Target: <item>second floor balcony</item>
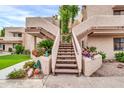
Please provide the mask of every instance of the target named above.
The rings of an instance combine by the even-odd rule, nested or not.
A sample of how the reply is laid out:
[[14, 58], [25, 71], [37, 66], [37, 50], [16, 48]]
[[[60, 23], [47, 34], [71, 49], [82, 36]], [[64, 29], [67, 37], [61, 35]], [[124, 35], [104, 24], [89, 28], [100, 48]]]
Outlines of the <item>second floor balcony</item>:
[[92, 34], [101, 35], [99, 34], [104, 35], [102, 34], [107, 35], [121, 35], [123, 34], [124, 36], [124, 15], [98, 15], [94, 16], [81, 23], [73, 28], [73, 31], [76, 36], [78, 36], [78, 38], [82, 38], [82, 37], [87, 35], [90, 34]]
[[5, 43], [9, 44], [10, 43], [22, 43], [23, 42], [23, 38], [21, 37], [0, 37], [0, 43]]
[[0, 37], [0, 40], [7, 40], [11, 41], [15, 40], [19, 41], [17, 40], [23, 40], [23, 38], [21, 37]]

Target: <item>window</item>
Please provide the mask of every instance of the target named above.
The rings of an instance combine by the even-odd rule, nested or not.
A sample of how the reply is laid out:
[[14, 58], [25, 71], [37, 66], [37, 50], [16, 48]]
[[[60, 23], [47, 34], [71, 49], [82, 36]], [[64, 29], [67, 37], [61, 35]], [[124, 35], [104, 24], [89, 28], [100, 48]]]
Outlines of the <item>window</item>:
[[114, 50], [124, 50], [124, 38], [114, 38]]
[[113, 14], [116, 15], [124, 15], [124, 10], [114, 10]]
[[16, 37], [22, 37], [22, 33], [13, 33], [13, 36]]
[[1, 43], [0, 46], [1, 49], [3, 47]]

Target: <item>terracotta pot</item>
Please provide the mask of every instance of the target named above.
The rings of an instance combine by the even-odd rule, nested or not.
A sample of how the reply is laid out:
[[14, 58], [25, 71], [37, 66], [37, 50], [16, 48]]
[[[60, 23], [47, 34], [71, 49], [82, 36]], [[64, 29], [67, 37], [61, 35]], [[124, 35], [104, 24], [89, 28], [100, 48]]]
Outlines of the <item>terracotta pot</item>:
[[33, 51], [32, 49], [32, 54], [36, 57], [38, 57], [39, 53], [38, 54], [38, 50], [34, 49]]

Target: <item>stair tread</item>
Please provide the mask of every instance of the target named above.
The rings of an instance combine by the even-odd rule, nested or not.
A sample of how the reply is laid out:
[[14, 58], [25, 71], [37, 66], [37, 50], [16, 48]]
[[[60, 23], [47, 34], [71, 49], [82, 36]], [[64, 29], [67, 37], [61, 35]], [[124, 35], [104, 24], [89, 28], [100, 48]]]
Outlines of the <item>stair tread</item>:
[[73, 47], [59, 47], [59, 49], [73, 49]]
[[73, 45], [70, 43], [71, 44], [63, 43], [59, 44], [62, 45]]
[[71, 47], [69, 46], [73, 47], [73, 45], [60, 45], [61, 48], [61, 46], [64, 47], [62, 46], [67, 47]]
[[77, 57], [74, 55], [59, 55], [56, 57], [66, 57], [64, 58], [73, 57]]
[[63, 48], [59, 48], [59, 50], [74, 50], [74, 48], [65, 48], [67, 49]]
[[75, 64], [56, 64], [57, 67], [77, 67], [77, 65]]
[[62, 52], [58, 51], [58, 53], [74, 53], [74, 51], [68, 51], [64, 52], [66, 51], [60, 51]]
[[72, 48], [66, 49], [68, 48], [65, 49], [59, 48], [59, 50], [75, 50]]
[[72, 61], [70, 62], [75, 61], [77, 60], [75, 59], [67, 59], [63, 60], [65, 59], [59, 59], [58, 57], [57, 61], [63, 61], [61, 62]]
[[59, 52], [74, 52], [74, 50], [59, 50]]
[[73, 52], [58, 52], [58, 54], [67, 54], [65, 55], [69, 54], [67, 55], [76, 54]]
[[55, 69], [55, 72], [60, 73], [78, 73], [78, 69]]

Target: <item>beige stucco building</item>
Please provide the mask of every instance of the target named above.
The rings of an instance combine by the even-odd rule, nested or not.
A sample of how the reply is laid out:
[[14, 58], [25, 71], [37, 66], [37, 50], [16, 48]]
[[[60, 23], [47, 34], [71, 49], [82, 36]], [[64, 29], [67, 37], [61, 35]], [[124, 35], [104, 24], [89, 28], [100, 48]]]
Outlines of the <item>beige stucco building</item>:
[[25, 28], [23, 27], [5, 27], [5, 37], [0, 37], [0, 50], [8, 51], [10, 47], [11, 48], [13, 49], [16, 44], [20, 44], [25, 45]]
[[[51, 60], [52, 64], [51, 65], [52, 71], [54, 74], [57, 73], [76, 73], [80, 74], [83, 70], [84, 75], [89, 76], [99, 68], [100, 68], [102, 64], [102, 60], [101, 56], [96, 57], [94, 60], [85, 58], [82, 55], [82, 48], [87, 46], [91, 47], [91, 46], [95, 47], [100, 51], [104, 51], [107, 55], [107, 59], [114, 59], [114, 53], [117, 51], [123, 51], [124, 49], [124, 6], [122, 5], [89, 5], [87, 6], [82, 6], [82, 10], [79, 16], [79, 18], [77, 22], [73, 25], [72, 32], [72, 43], [69, 45], [63, 45], [61, 42], [61, 36], [59, 26], [59, 22], [55, 16], [53, 17], [27, 17], [26, 19], [26, 23], [25, 27], [6, 27], [5, 30], [5, 37], [0, 37], [0, 50], [8, 51], [9, 48], [14, 48], [15, 43], [16, 44], [21, 44], [25, 46], [25, 49], [29, 49], [31, 51], [35, 48], [38, 42], [44, 39], [50, 39], [54, 40], [54, 44], [52, 50]], [[64, 64], [64, 62], [71, 62], [71, 65], [70, 63], [68, 64]], [[70, 45], [71, 47], [73, 49], [70, 49]], [[92, 62], [89, 61], [94, 61]], [[65, 68], [63, 69], [60, 68]]]
[[[98, 50], [103, 51], [107, 54], [107, 58], [110, 59], [114, 58], [114, 52], [117, 51], [124, 50], [124, 15], [123, 17], [124, 11], [124, 6], [104, 5], [89, 5], [87, 6], [82, 6], [82, 9], [79, 20], [80, 23], [74, 27], [73, 26], [73, 31], [77, 38], [81, 47], [88, 46], [93, 46], [97, 47]], [[13, 48], [15, 44], [21, 44], [25, 46], [25, 48], [31, 50], [35, 48], [37, 43], [43, 39], [45, 39], [47, 38], [55, 40], [57, 33], [59, 30], [59, 23], [56, 17], [48, 17], [44, 18], [40, 17], [27, 17], [26, 19], [26, 23], [25, 27], [6, 27], [5, 30], [5, 37], [1, 37], [0, 40], [0, 50], [3, 50], [8, 51], [9, 48]]]

